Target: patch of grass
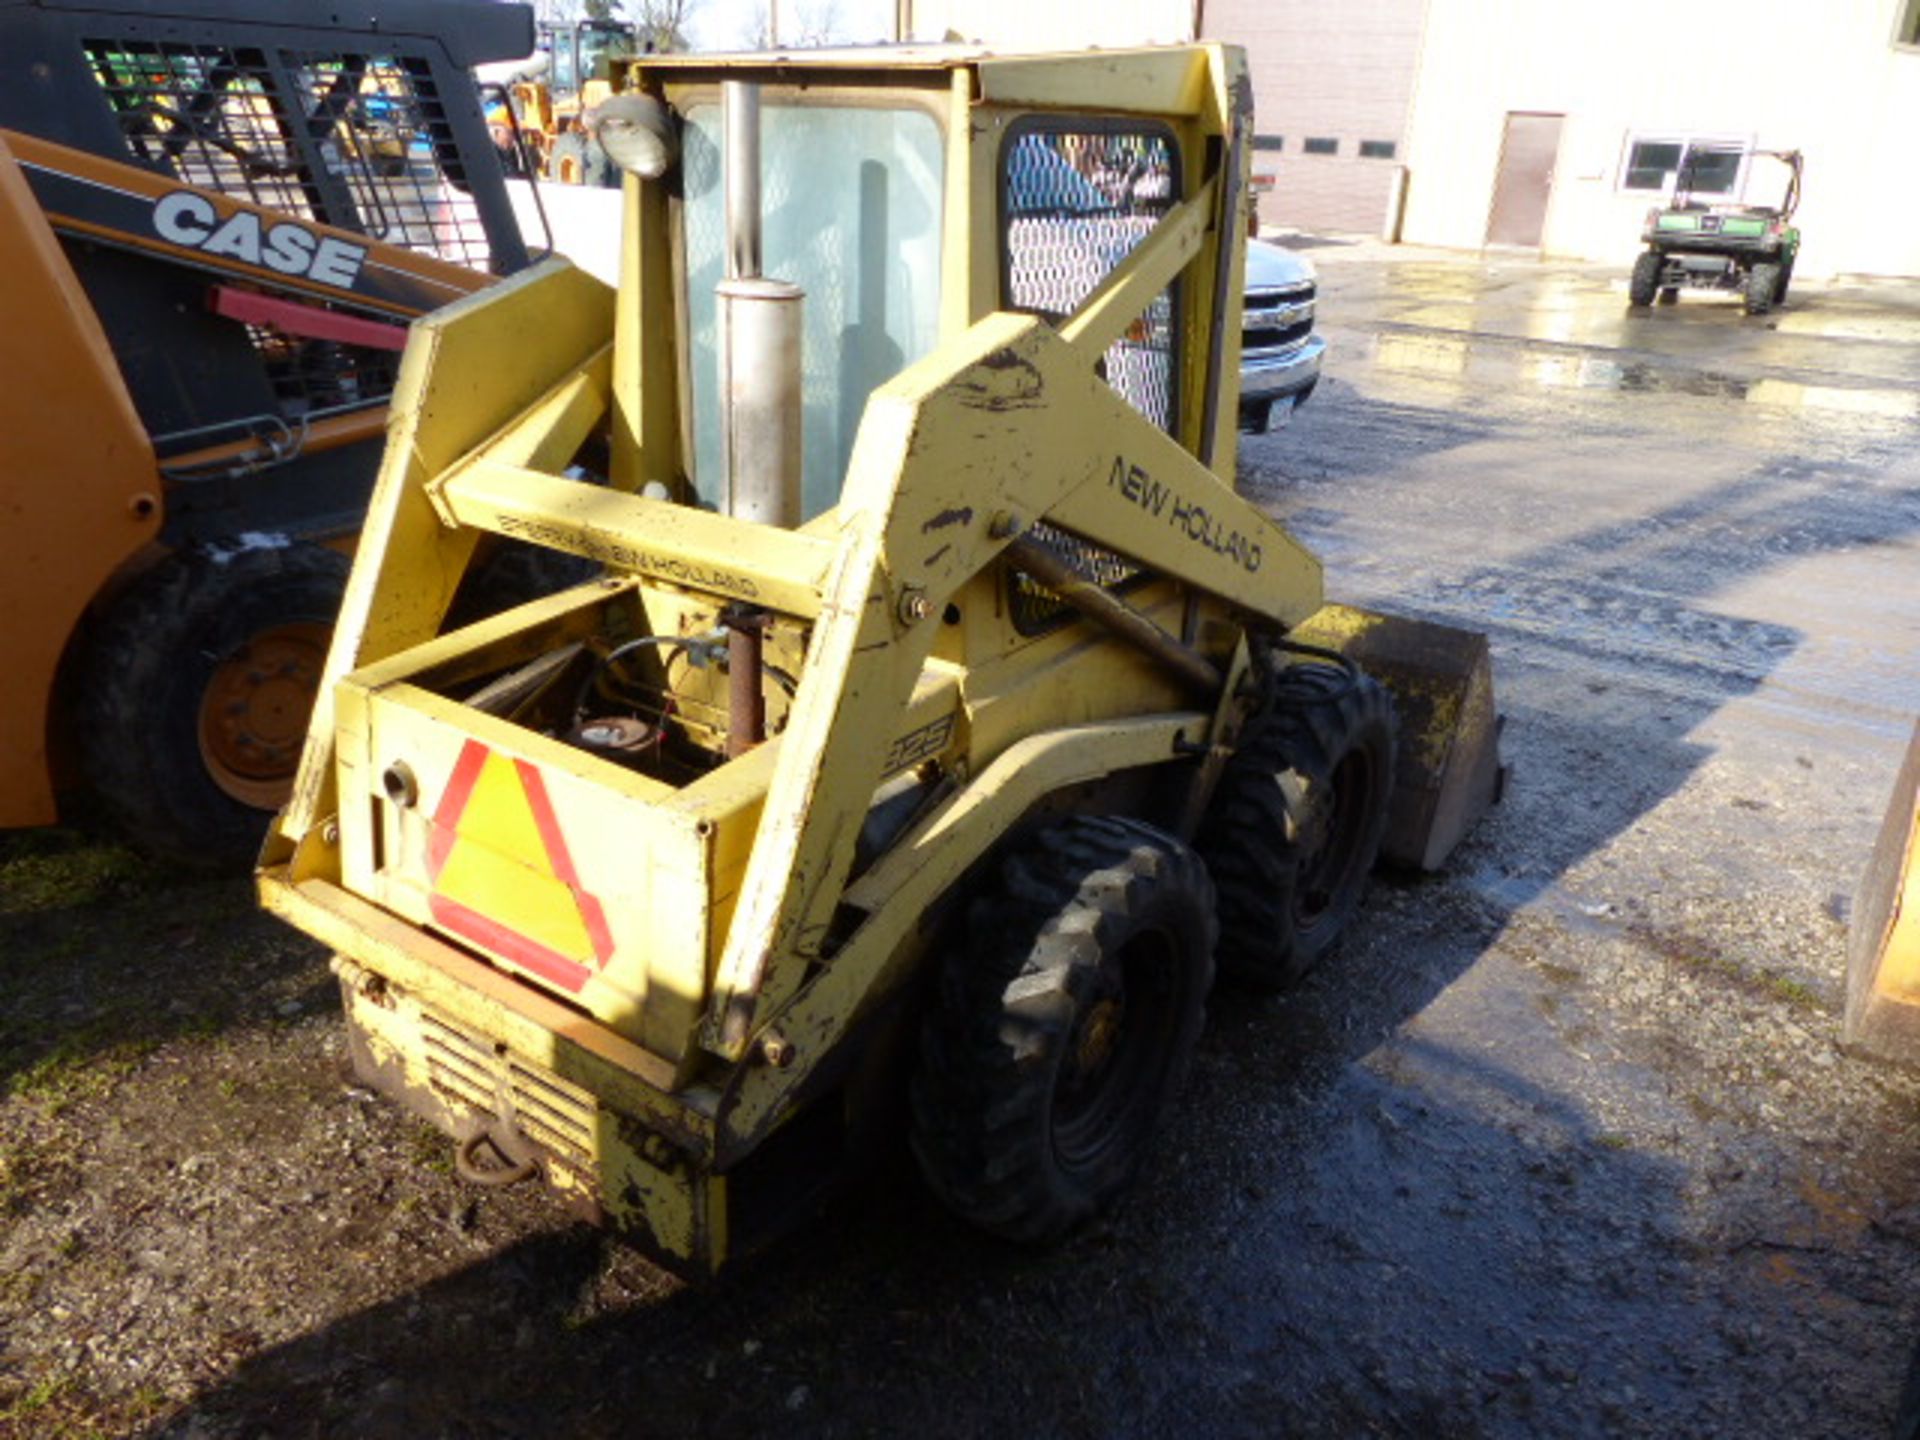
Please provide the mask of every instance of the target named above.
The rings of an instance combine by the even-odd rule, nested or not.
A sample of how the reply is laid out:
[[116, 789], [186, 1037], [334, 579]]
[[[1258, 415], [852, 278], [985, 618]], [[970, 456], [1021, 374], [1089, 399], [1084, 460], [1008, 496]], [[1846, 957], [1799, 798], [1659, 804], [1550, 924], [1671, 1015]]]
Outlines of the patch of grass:
[[[32, 1303], [40, 1288], [41, 1277], [28, 1268], [21, 1268], [8, 1272], [0, 1272], [0, 1302], [17, 1310], [23, 1310]], [[5, 1213], [5, 1206], [0, 1204], [0, 1213]]]
[[178, 1033], [184, 1039], [195, 1041], [205, 1041], [214, 1039], [233, 1026], [236, 1016], [228, 1009], [216, 1013], [203, 1011], [186, 1018], [181, 1024]]
[[1699, 975], [1721, 981], [1752, 995], [1783, 1002], [1799, 1009], [1819, 1010], [1822, 1003], [1817, 993], [1801, 982], [1747, 964], [1714, 948], [1711, 944], [1680, 935], [1671, 935], [1643, 925], [1629, 929], [1631, 937], [1675, 965]]
[[31, 1384], [0, 1393], [0, 1440], [31, 1437], [35, 1440], [95, 1440], [99, 1437], [137, 1432], [159, 1416], [172, 1402], [157, 1386], [143, 1385], [122, 1400], [103, 1402], [87, 1394], [74, 1372], [46, 1375]]
[[1768, 975], [1763, 982], [1766, 989], [1776, 997], [1801, 1008], [1817, 1010], [1819, 1003], [1818, 996], [1811, 988], [1800, 982], [1784, 976]]
[[12, 1130], [0, 1136], [0, 1217], [25, 1213], [42, 1195], [71, 1180], [81, 1139], [67, 1127], [58, 1126], [41, 1135], [21, 1134]]
[[61, 848], [16, 846], [0, 858], [0, 914], [27, 914], [76, 909], [142, 890], [153, 876], [153, 864], [129, 850], [113, 845], [95, 843]]
[[79, 1396], [79, 1382], [70, 1371], [61, 1375], [44, 1375], [34, 1382], [11, 1392], [0, 1392], [0, 1434], [37, 1434], [41, 1436], [69, 1436], [85, 1432], [73, 1427], [73, 1410]]
[[451, 1175], [454, 1171], [452, 1142], [438, 1130], [422, 1122], [410, 1127], [407, 1145], [410, 1163], [441, 1175]]
[[1614, 1151], [1623, 1151], [1631, 1148], [1632, 1142], [1631, 1138], [1623, 1133], [1615, 1132], [1602, 1132], [1594, 1137], [1595, 1143], [1603, 1148]]
[[150, 1034], [126, 1034], [127, 1022], [112, 1017], [96, 1021], [60, 1037], [52, 1049], [6, 1079], [7, 1096], [36, 1103], [47, 1115], [55, 1115], [77, 1101], [103, 1097], [158, 1048], [159, 1040]]

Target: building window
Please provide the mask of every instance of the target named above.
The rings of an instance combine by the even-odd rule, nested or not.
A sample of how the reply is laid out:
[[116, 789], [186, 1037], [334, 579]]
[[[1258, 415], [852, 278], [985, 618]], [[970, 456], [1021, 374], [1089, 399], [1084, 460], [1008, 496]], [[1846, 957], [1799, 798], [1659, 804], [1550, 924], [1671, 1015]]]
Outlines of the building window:
[[1361, 158], [1380, 159], [1389, 160], [1395, 158], [1397, 146], [1393, 141], [1371, 140], [1359, 142], [1359, 154]]
[[1318, 155], [1333, 155], [1338, 153], [1338, 142], [1336, 138], [1324, 137], [1308, 137], [1303, 143], [1303, 153]]
[[1253, 149], [1260, 150], [1279, 151], [1283, 149], [1283, 136], [1276, 134], [1262, 134], [1256, 133], [1253, 143]]
[[1631, 136], [1628, 141], [1619, 188], [1628, 191], [1664, 192], [1669, 186], [1697, 194], [1731, 194], [1736, 191], [1749, 148], [1744, 141], [1724, 138]]

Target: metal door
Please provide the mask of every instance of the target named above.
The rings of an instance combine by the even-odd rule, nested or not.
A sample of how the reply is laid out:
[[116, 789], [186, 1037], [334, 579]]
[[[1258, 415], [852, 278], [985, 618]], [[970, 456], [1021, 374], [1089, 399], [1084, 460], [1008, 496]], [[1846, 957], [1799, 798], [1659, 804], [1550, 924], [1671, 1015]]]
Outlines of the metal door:
[[1541, 242], [1564, 115], [1512, 112], [1507, 115], [1487, 232], [1487, 243], [1537, 247]]

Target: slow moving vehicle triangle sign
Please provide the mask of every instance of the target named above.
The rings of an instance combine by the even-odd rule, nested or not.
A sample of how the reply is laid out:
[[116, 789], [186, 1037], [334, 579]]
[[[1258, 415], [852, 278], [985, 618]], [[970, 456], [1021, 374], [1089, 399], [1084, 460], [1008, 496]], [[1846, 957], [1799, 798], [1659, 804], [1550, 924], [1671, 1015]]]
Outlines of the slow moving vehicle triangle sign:
[[432, 820], [426, 867], [432, 884], [428, 907], [437, 924], [574, 995], [610, 960], [614, 947], [602, 904], [582, 889], [541, 773], [529, 762], [498, 754], [471, 738], [464, 745]]

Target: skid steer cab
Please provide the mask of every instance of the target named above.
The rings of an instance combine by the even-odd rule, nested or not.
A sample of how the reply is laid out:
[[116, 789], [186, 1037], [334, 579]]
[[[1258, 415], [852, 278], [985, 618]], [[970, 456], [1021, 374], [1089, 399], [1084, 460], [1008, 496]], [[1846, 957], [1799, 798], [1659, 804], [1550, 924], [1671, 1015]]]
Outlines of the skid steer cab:
[[[624, 267], [617, 292], [555, 261], [416, 325], [402, 364], [393, 429], [294, 794], [263, 856], [264, 903], [336, 951], [358, 1073], [450, 1134], [466, 1175], [493, 1184], [537, 1174], [688, 1273], [710, 1272], [803, 1212], [806, 1199], [903, 1111], [928, 1184], [964, 1218], [1016, 1240], [1055, 1238], [1113, 1200], [1129, 1181], [1188, 1062], [1214, 981], [1284, 987], [1334, 950], [1378, 854], [1436, 866], [1499, 785], [1485, 640], [1325, 604], [1316, 559], [1232, 489], [1250, 91], [1238, 50], [1201, 47], [1012, 59], [958, 50], [645, 60], [599, 115], [598, 141], [624, 172]], [[597, 561], [600, 580], [449, 630], [442, 613], [478, 540], [503, 535]], [[576, 456], [603, 445], [610, 484], [581, 481]]]

